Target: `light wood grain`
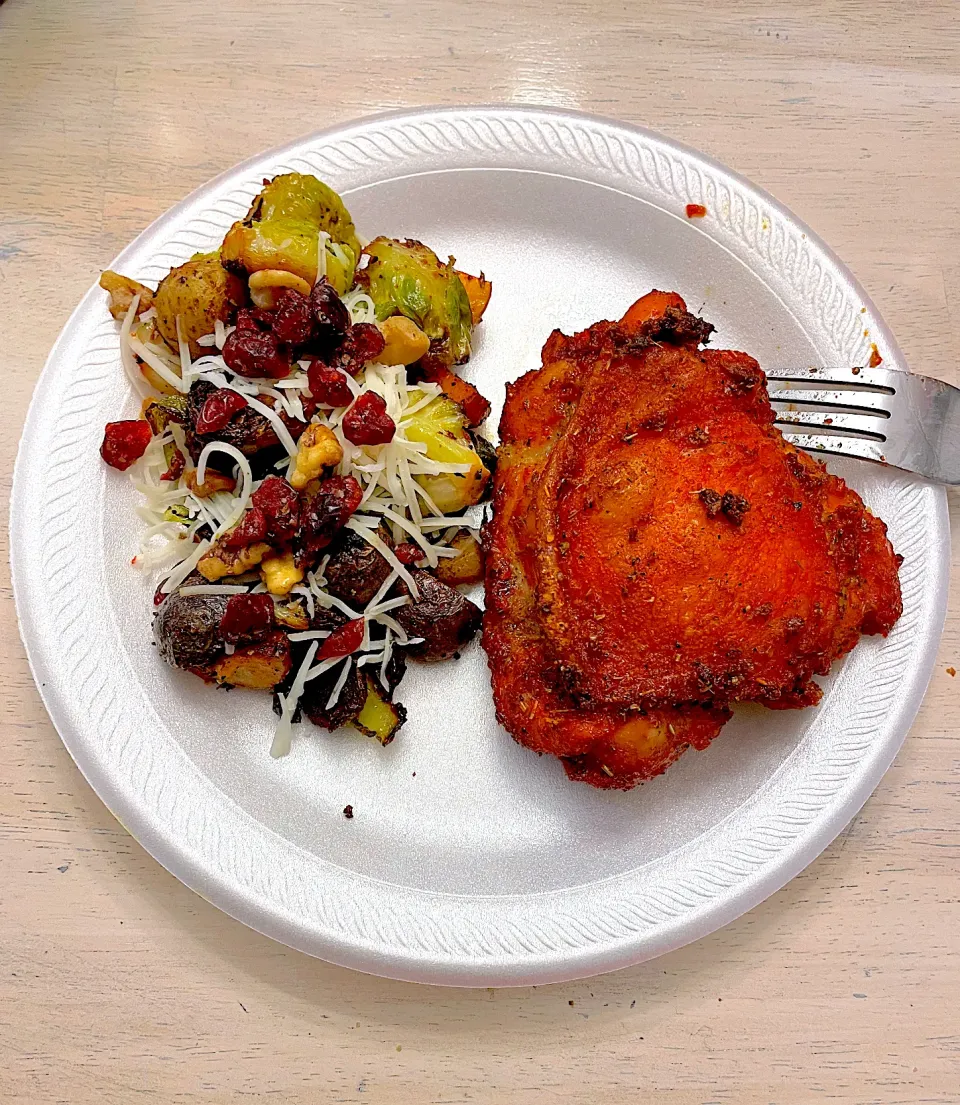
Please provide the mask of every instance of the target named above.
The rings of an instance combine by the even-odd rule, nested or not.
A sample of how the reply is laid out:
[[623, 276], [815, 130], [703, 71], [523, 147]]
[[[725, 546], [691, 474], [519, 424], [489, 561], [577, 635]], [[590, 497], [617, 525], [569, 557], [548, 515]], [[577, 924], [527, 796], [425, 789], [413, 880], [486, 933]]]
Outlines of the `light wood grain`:
[[[928, 697], [898, 760], [851, 827], [801, 876], [750, 914], [710, 938], [645, 966], [581, 983], [514, 991], [446, 991], [375, 980], [312, 961], [239, 926], [178, 884], [115, 823], [75, 770], [41, 707], [19, 639], [4, 556], [0, 652], [5, 670], [0, 762], [0, 1101], [110, 1105], [251, 1101], [516, 1104], [648, 1101], [673, 1105], [805, 1105], [810, 1102], [960, 1102], [960, 741], [960, 685], [944, 669], [960, 663], [960, 601], [955, 597]], [[75, 303], [112, 256], [146, 224], [197, 185], [248, 155], [312, 129], [385, 108], [441, 102], [537, 102], [579, 107], [646, 124], [729, 163], [778, 196], [829, 241], [872, 293], [915, 369], [960, 382], [955, 336], [960, 326], [960, 23], [954, 3], [670, 3], [417, 0], [409, 3], [93, 0], [10, 0], [0, 7], [0, 338], [5, 378], [0, 485], [6, 499], [20, 422], [47, 351]]]

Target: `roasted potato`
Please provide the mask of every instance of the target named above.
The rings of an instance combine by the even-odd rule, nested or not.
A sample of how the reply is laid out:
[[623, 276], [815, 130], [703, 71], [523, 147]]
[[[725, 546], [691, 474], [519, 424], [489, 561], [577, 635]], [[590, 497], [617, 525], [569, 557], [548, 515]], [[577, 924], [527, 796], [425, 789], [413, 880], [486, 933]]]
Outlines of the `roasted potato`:
[[[326, 589], [329, 593], [349, 604], [356, 610], [361, 611], [370, 601], [391, 572], [390, 566], [381, 554], [360, 535], [351, 530], [343, 530], [329, 549], [331, 556], [324, 573], [327, 582]], [[390, 536], [381, 525], [378, 535], [390, 545]]]
[[426, 571], [414, 569], [412, 573], [421, 596], [409, 605], [395, 610], [392, 614], [410, 637], [424, 638], [422, 642], [405, 650], [412, 656], [431, 661], [446, 659], [454, 655], [473, 638], [480, 626], [482, 613], [478, 607], [459, 592]]
[[189, 345], [191, 357], [199, 357], [204, 351], [195, 339], [214, 332], [216, 320], [227, 322], [237, 307], [242, 306], [246, 299], [244, 283], [223, 267], [218, 254], [212, 254], [185, 263], [171, 270], [158, 287], [154, 302], [157, 312], [157, 325], [164, 340], [172, 350], [177, 351], [179, 347], [176, 322], [180, 317], [180, 332]]
[[180, 594], [176, 592], [169, 595], [160, 606], [153, 624], [154, 635], [161, 657], [168, 663], [176, 667], [194, 672], [209, 681], [214, 678], [214, 666], [224, 653], [224, 642], [219, 627], [229, 596]]
[[484, 560], [480, 544], [470, 531], [462, 528], [449, 544], [451, 548], [456, 549], [458, 553], [457, 557], [441, 559], [435, 571], [437, 579], [451, 586], [465, 585], [480, 582], [484, 577]]
[[290, 643], [285, 633], [277, 630], [259, 642], [238, 648], [229, 656], [224, 655], [214, 666], [217, 681], [225, 685], [264, 690], [272, 689], [286, 678], [290, 671], [291, 663]]
[[306, 716], [317, 726], [333, 731], [353, 721], [364, 707], [367, 695], [366, 679], [363, 670], [353, 665], [336, 703], [327, 710], [326, 704], [342, 671], [337, 666], [308, 682], [300, 699], [301, 708]]

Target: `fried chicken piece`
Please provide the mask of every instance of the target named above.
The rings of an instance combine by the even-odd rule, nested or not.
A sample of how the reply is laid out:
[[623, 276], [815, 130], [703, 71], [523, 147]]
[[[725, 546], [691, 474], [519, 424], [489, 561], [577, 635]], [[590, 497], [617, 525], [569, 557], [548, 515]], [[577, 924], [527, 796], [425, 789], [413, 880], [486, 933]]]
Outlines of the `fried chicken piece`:
[[622, 707], [695, 702], [757, 701], [782, 708], [816, 703], [822, 693], [811, 677], [823, 674], [866, 633], [887, 633], [902, 612], [897, 563], [883, 523], [868, 512], [859, 496], [817, 461], [786, 443], [776, 426], [758, 362], [744, 353], [698, 350], [698, 322], [675, 303], [664, 307], [659, 326], [603, 330], [610, 352], [597, 358], [583, 384], [578, 404], [538, 480], [533, 526], [537, 582], [537, 611], [549, 649], [571, 692], [597, 704]]
[[853, 646], [861, 633], [887, 633], [901, 612], [897, 565], [882, 522], [870, 515], [857, 495], [819, 463], [785, 443], [774, 425], [761, 370], [745, 353], [699, 351], [713, 327], [690, 315], [676, 293], [653, 292], [639, 300], [619, 323], [602, 322], [569, 339], [556, 331], [543, 348], [543, 367], [508, 386], [494, 494], [494, 518], [484, 535], [489, 548], [483, 642], [489, 658], [498, 718], [520, 744], [561, 758], [569, 776], [602, 787], [627, 788], [664, 771], [689, 746], [705, 748], [730, 716], [729, 702], [751, 699], [779, 709], [816, 703], [821, 693], [812, 679]]
[[500, 427], [501, 447], [495, 479], [494, 520], [484, 536], [489, 545], [483, 643], [489, 657], [498, 718], [518, 742], [538, 752], [561, 756], [567, 775], [599, 787], [626, 789], [663, 772], [689, 746], [705, 748], [730, 716], [727, 710], [697, 706], [651, 710], [595, 709], [563, 692], [563, 670], [549, 657], [536, 611], [536, 576], [533, 501], [538, 481], [554, 447], [576, 409], [584, 381], [597, 363], [607, 363], [613, 324], [602, 323], [571, 339], [555, 331], [544, 348], [544, 369], [528, 374], [510, 386]]

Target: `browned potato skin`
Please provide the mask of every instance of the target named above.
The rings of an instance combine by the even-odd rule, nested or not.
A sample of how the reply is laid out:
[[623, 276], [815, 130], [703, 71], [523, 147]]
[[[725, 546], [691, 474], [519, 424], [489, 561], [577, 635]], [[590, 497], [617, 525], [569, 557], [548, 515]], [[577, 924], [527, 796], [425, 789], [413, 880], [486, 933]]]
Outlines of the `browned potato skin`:
[[232, 655], [222, 657], [214, 666], [217, 681], [222, 684], [260, 690], [270, 690], [288, 675], [291, 665], [291, 658], [289, 641], [285, 633], [278, 631], [271, 634], [262, 641], [236, 649]]
[[409, 605], [395, 610], [392, 614], [410, 637], [423, 637], [424, 641], [405, 650], [411, 655], [429, 661], [443, 660], [453, 656], [473, 638], [480, 626], [482, 614], [479, 608], [458, 591], [423, 570], [413, 570], [412, 574], [420, 592], [420, 597]]
[[221, 595], [196, 595], [173, 593], [166, 598], [160, 607], [154, 622], [154, 634], [161, 657], [175, 667], [192, 671], [208, 680], [212, 678], [212, 667], [222, 655], [224, 644], [220, 629], [220, 623], [229, 597]]
[[139, 315], [153, 307], [155, 293], [148, 287], [128, 277], [107, 269], [101, 275], [98, 285], [110, 294], [109, 310], [114, 319], [119, 321], [124, 319], [135, 296], [140, 295], [137, 311]]
[[205, 350], [196, 343], [198, 338], [214, 331], [216, 320], [227, 322], [237, 307], [244, 305], [246, 298], [244, 284], [238, 277], [224, 269], [217, 255], [190, 261], [171, 270], [158, 287], [154, 302], [157, 312], [157, 325], [166, 343], [175, 351], [179, 349], [176, 321], [179, 314], [182, 337], [189, 343], [191, 357], [197, 358]]
[[[361, 611], [370, 601], [391, 572], [391, 568], [382, 555], [358, 534], [348, 530], [343, 532], [336, 540], [330, 551], [331, 557], [324, 571], [327, 592]], [[379, 536], [391, 545], [389, 534], [381, 526]]]
[[455, 558], [441, 559], [435, 571], [437, 579], [451, 586], [467, 585], [479, 582], [484, 579], [484, 562], [482, 550], [476, 538], [468, 530], [460, 530], [449, 544], [451, 548], [456, 549], [459, 555]]

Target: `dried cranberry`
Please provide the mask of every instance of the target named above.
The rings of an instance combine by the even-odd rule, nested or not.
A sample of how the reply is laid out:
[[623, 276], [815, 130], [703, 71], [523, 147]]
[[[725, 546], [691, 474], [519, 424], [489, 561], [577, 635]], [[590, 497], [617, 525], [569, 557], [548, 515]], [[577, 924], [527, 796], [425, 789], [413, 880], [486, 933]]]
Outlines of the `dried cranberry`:
[[321, 348], [330, 349], [339, 345], [350, 326], [350, 314], [325, 276], [320, 278], [311, 291], [310, 304], [315, 324], [315, 337]]
[[267, 519], [263, 511], [256, 507], [251, 507], [244, 512], [238, 524], [230, 530], [220, 539], [223, 545], [228, 548], [242, 548], [264, 541], [268, 535], [268, 524]]
[[185, 466], [185, 458], [180, 449], [175, 448], [169, 461], [169, 465], [167, 471], [160, 476], [161, 481], [167, 481], [174, 482], [178, 480], [183, 473]]
[[216, 432], [224, 428], [237, 412], [248, 406], [246, 398], [234, 391], [226, 388], [222, 388], [215, 391], [205, 400], [196, 419], [194, 430], [199, 434]]
[[364, 634], [364, 618], [360, 618], [349, 621], [324, 641], [317, 657], [320, 660], [346, 656], [356, 651], [362, 642]]
[[220, 621], [220, 633], [225, 641], [232, 644], [247, 643], [263, 639], [274, 627], [274, 603], [268, 594], [257, 594], [239, 594], [230, 597]]
[[405, 565], [410, 565], [415, 564], [424, 558], [423, 550], [416, 544], [409, 542], [405, 542], [396, 546], [394, 550], [394, 554], [399, 561]]
[[231, 370], [243, 376], [261, 378], [281, 378], [289, 375], [291, 364], [288, 352], [283, 349], [273, 333], [238, 328], [232, 332], [225, 342], [222, 352], [223, 360]]
[[284, 289], [277, 297], [273, 314], [272, 329], [275, 336], [279, 341], [295, 346], [304, 345], [312, 338], [314, 330], [314, 320], [309, 299], [301, 293], [293, 289]]
[[125, 420], [106, 424], [103, 441], [100, 448], [100, 454], [106, 463], [119, 470], [124, 471], [143, 455], [153, 436], [150, 425], [144, 420]]
[[300, 543], [307, 552], [317, 552], [328, 546], [359, 506], [363, 495], [362, 488], [353, 476], [337, 477], [324, 480], [317, 490], [306, 501], [303, 508], [300, 532]]
[[289, 541], [298, 531], [300, 520], [300, 500], [298, 492], [283, 479], [275, 475], [266, 478], [251, 498], [252, 505], [261, 511], [266, 519], [269, 537], [278, 541]]
[[162, 604], [164, 600], [168, 597], [168, 593], [164, 592], [161, 585], [156, 590], [153, 599], [153, 605], [156, 607]]
[[316, 359], [310, 365], [308, 372], [309, 388], [314, 398], [320, 403], [336, 407], [345, 406], [353, 401], [353, 393], [348, 382], [346, 374], [342, 369], [328, 365]]
[[342, 426], [345, 437], [355, 445], [377, 445], [389, 443], [393, 439], [396, 429], [396, 424], [386, 412], [386, 404], [383, 398], [375, 392], [367, 392], [360, 396], [343, 417]]
[[369, 323], [359, 323], [350, 327], [343, 342], [337, 349], [333, 357], [334, 363], [355, 376], [367, 362], [379, 356], [385, 347], [385, 339], [377, 326]]

